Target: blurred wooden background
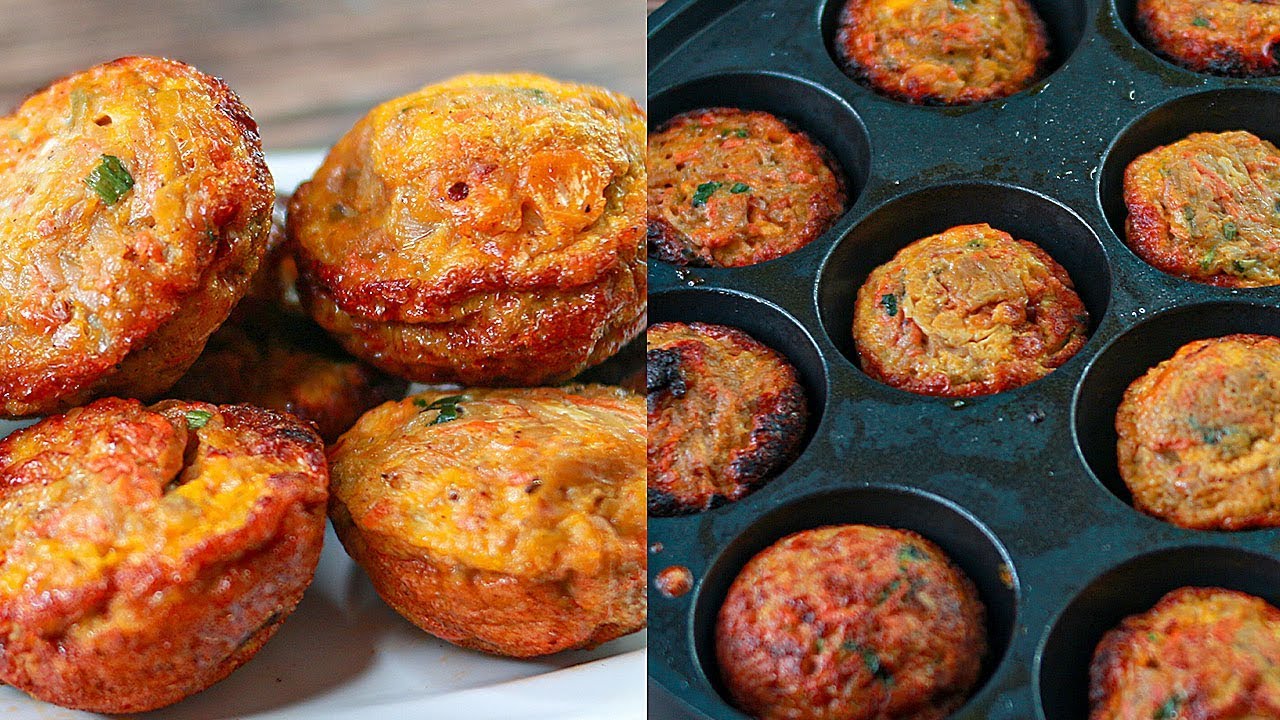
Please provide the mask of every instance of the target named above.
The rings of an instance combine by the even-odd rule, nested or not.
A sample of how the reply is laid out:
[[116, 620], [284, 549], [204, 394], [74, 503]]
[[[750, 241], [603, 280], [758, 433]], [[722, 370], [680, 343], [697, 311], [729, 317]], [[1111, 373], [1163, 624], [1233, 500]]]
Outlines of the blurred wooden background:
[[105, 0], [0, 0], [0, 112], [9, 112], [27, 95], [63, 75], [126, 54], [155, 54], [178, 58], [225, 79], [253, 111], [268, 151], [329, 145], [374, 104], [440, 79], [470, 70], [533, 70], [560, 78], [599, 84], [645, 100], [645, 7], [636, 0]]

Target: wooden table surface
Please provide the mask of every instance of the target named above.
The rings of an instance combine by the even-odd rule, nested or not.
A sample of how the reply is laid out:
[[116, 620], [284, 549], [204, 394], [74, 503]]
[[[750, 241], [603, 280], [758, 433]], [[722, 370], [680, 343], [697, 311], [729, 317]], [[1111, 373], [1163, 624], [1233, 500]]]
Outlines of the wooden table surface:
[[181, 59], [226, 80], [248, 105], [259, 123], [267, 151], [328, 146], [373, 105], [433, 81], [466, 71], [533, 70], [560, 78], [600, 84], [643, 101], [645, 94], [645, 6], [636, 0], [323, 0], [283, 2], [253, 0], [0, 0], [0, 112], [10, 111], [27, 95], [63, 75], [126, 54], [155, 54]]

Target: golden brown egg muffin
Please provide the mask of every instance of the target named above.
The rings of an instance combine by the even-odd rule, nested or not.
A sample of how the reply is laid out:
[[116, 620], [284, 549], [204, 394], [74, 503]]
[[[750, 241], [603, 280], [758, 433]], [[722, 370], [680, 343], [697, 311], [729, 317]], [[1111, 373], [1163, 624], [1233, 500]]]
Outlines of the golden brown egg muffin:
[[665, 516], [699, 512], [739, 499], [761, 486], [796, 456], [801, 445], [808, 415], [806, 398], [794, 367], [785, 357], [738, 329], [715, 324], [666, 322], [653, 325], [648, 329], [647, 382], [648, 440], [648, 509], [652, 515]]
[[1195, 71], [1230, 76], [1268, 76], [1280, 74], [1280, 3], [1275, 0], [1137, 0], [1136, 17], [1139, 34], [1153, 50], [1175, 63]]
[[273, 224], [267, 254], [254, 280], [250, 293], [236, 306], [227, 322], [214, 332], [200, 357], [167, 394], [172, 397], [222, 404], [248, 404], [292, 414], [315, 425], [323, 441], [331, 444], [365, 412], [383, 402], [403, 397], [409, 383], [390, 376], [349, 356], [322, 330], [315, 325], [296, 302], [296, 266], [283, 242], [283, 231]]
[[0, 679], [40, 699], [66, 707], [105, 713], [140, 712], [168, 705], [217, 682], [254, 655], [294, 609], [315, 572], [322, 541], [328, 482], [322, 444], [313, 431], [292, 417], [251, 407], [165, 401], [149, 408], [137, 401], [108, 398], [15, 432], [0, 444]]
[[1280, 525], [1280, 338], [1260, 335], [1239, 334], [1188, 343], [1129, 386], [1116, 413], [1118, 472], [1131, 492], [1135, 509], [1186, 528], [1234, 530]]
[[644, 115], [634, 101], [599, 88], [563, 83], [530, 74], [462, 76], [385, 103], [373, 110], [336, 144], [315, 176], [297, 190], [290, 204], [287, 235], [297, 248], [302, 298], [312, 316], [353, 354], [393, 374], [417, 381], [487, 385], [529, 385], [562, 381], [609, 356], [641, 331], [645, 306], [646, 270], [642, 244], [645, 196]]
[[1261, 599], [1241, 592], [1219, 588], [1184, 587], [1168, 593], [1148, 612], [1126, 618], [1118, 627], [1109, 631], [1097, 647], [1090, 669], [1090, 720], [1174, 720], [1180, 718], [1203, 720], [1237, 720], [1280, 717], [1280, 610]]
[[184, 64], [159, 58], [127, 57], [66, 77], [28, 99], [12, 114], [0, 119], [0, 256], [0, 415], [13, 416], [48, 414], [102, 395], [154, 397], [173, 384], [202, 350], [206, 339], [243, 295], [263, 253], [274, 194], [254, 120], [227, 85]]
[[430, 391], [368, 411], [329, 451], [332, 473], [331, 520], [350, 556], [365, 569], [380, 595], [403, 616], [432, 634], [461, 646], [504, 655], [526, 657], [594, 646], [645, 626], [644, 430], [640, 397], [617, 388], [588, 385], [518, 390], [467, 389], [460, 394]]
[[1125, 169], [1124, 196], [1127, 208], [1126, 233], [1128, 245], [1147, 262], [1165, 272], [1198, 282], [1227, 287], [1254, 287], [1280, 284], [1280, 148], [1243, 130], [1223, 133], [1196, 133], [1171, 145], [1159, 147], [1137, 158]]
[[729, 108], [712, 108], [688, 112], [669, 119], [648, 137], [648, 243], [650, 253], [662, 261], [684, 265], [727, 267], [750, 265], [780, 257], [804, 247], [825, 232], [845, 210], [846, 196], [842, 174], [826, 150], [803, 133], [770, 113]]
[[936, 545], [910, 531], [847, 524], [803, 531], [786, 537], [755, 556], [735, 579], [719, 612], [716, 629], [716, 654], [722, 677], [736, 707], [760, 720], [941, 720], [960, 707], [976, 685], [987, 649], [985, 609], [973, 584]]
[[847, 73], [886, 95], [912, 103], [958, 105], [998, 99], [1026, 89], [1042, 76], [1050, 53], [1044, 24], [1027, 0], [849, 0], [843, 7], [834, 47]]
[[984, 224], [954, 227], [906, 246], [889, 262], [875, 269], [858, 292], [852, 330], [862, 369], [874, 379], [914, 393], [952, 397], [992, 394], [1019, 387], [1046, 375], [1072, 357], [1086, 342], [1090, 318], [1066, 271], [1041, 248]]

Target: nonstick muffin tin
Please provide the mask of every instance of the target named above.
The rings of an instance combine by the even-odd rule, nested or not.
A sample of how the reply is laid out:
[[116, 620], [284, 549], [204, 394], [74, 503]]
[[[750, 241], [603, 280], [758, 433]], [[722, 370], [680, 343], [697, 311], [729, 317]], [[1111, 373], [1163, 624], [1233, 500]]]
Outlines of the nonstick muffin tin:
[[[1153, 269], [1124, 246], [1123, 170], [1137, 155], [1195, 132], [1243, 129], [1280, 144], [1280, 80], [1218, 78], [1181, 69], [1153, 55], [1134, 38], [1131, 0], [1032, 0], [1053, 38], [1052, 72], [1032, 88], [1003, 100], [962, 107], [921, 107], [885, 98], [843, 74], [830, 50], [841, 0], [672, 0], [650, 18], [650, 127], [682, 111], [715, 105], [759, 109], [787, 118], [831, 150], [848, 180], [851, 207], [829, 231], [801, 251], [760, 265], [729, 269], [681, 268], [651, 260], [649, 321], [702, 321], [738, 326], [790, 358], [806, 386], [812, 415], [801, 455], [771, 482], [740, 501], [688, 517], [650, 518], [650, 580], [669, 566], [687, 566], [695, 584], [685, 596], [666, 597], [650, 584], [650, 677], [677, 701], [653, 717], [744, 718], [726, 701], [713, 648], [715, 616], [731, 581], [750, 557], [790, 532], [831, 523], [870, 523], [912, 529], [938, 543], [976, 583], [987, 607], [991, 650], [973, 698], [953, 717], [1064, 720], [1087, 717], [1087, 665], [1102, 634], [1128, 615], [1149, 609], [1167, 591], [1185, 585], [1215, 585], [1247, 591], [1280, 605], [1280, 529], [1228, 533], [1184, 530], [1134, 511], [1116, 467], [1114, 415], [1127, 385], [1189, 340], [1240, 332], [1280, 334], [1280, 288], [1231, 290], [1192, 283]], [[1080, 353], [1042, 380], [1000, 394], [960, 400], [915, 395], [880, 384], [858, 370], [851, 335], [854, 296], [869, 272], [910, 242], [956, 224], [984, 222], [1040, 245], [1068, 270], [1091, 316], [1090, 339]]]

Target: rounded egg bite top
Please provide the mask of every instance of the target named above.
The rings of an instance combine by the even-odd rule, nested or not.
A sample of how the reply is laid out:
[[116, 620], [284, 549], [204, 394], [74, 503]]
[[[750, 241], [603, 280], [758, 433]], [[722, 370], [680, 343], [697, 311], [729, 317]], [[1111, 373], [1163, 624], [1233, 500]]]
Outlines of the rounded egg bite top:
[[237, 97], [220, 81], [181, 63], [157, 58], [127, 57], [72, 75], [27, 99], [13, 114], [0, 118], [0, 415], [48, 414], [108, 393], [148, 398], [166, 390], [195, 358], [209, 335], [243, 293], [263, 251], [274, 195], [253, 119]]
[[[515, 76], [513, 84], [499, 84], [486, 75], [460, 77], [378, 106], [339, 144], [304, 192], [310, 202], [291, 206], [299, 218], [292, 225], [304, 259], [343, 306], [367, 316], [406, 321], [434, 318], [433, 305], [501, 284], [525, 287], [549, 282], [566, 287], [590, 281], [612, 265], [638, 238], [639, 228], [620, 233], [637, 218], [621, 212], [621, 202], [644, 203], [644, 192], [626, 192], [644, 184], [640, 148], [644, 122], [633, 102], [618, 95], [528, 75]], [[344, 146], [365, 146], [371, 164], [349, 166]]]
[[39, 698], [67, 707], [110, 713], [143, 711], [170, 704], [219, 680], [249, 658], [296, 605], [319, 560], [328, 482], [322, 444], [314, 432], [290, 416], [250, 407], [166, 401], [149, 408], [134, 400], [108, 398], [15, 432], [0, 444], [0, 679]]
[[640, 398], [621, 389], [588, 385], [514, 391], [470, 389], [460, 397], [438, 391], [379, 406], [365, 415], [330, 451], [335, 505], [361, 529], [404, 544], [399, 551], [412, 558], [427, 553], [475, 569], [541, 579], [562, 579], [572, 572], [592, 575], [620, 562], [643, 558], [645, 525], [642, 441], [644, 424]]

